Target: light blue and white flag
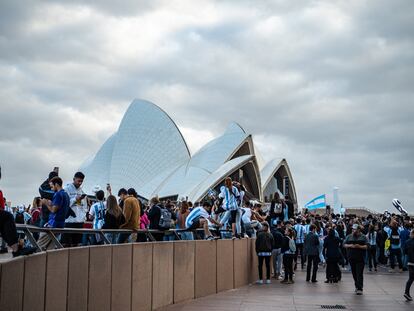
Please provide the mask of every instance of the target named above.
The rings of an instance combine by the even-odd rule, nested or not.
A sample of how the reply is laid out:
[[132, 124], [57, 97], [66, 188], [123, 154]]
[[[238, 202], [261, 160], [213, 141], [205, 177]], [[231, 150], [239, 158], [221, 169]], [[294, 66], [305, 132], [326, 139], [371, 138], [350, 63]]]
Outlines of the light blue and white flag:
[[305, 204], [305, 208], [309, 210], [321, 208], [326, 208], [326, 195], [324, 194], [313, 199], [307, 203]]

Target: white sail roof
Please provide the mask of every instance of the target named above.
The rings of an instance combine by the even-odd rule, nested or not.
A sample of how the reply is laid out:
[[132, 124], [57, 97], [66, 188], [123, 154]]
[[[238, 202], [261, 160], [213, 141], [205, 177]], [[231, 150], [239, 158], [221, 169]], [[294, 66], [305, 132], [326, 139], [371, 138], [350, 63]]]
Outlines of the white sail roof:
[[94, 188], [99, 185], [100, 189], [106, 189], [106, 185], [110, 180], [109, 175], [111, 166], [113, 149], [115, 144], [117, 135], [115, 133], [107, 139], [107, 140], [98, 151], [95, 156], [89, 159], [84, 163], [80, 169], [87, 177], [84, 182], [83, 188], [86, 193], [92, 193]]
[[191, 158], [188, 162], [182, 165], [170, 176], [162, 184], [153, 194], [162, 197], [166, 197], [175, 195], [186, 196], [190, 193], [204, 180], [224, 164], [237, 149], [247, 138], [248, 136], [242, 128], [236, 123], [231, 123], [223, 135], [211, 141], [203, 147], [195, 154]]
[[147, 185], [159, 175], [177, 167], [190, 159], [190, 153], [181, 133], [175, 124], [166, 113], [153, 103], [142, 100], [134, 100], [129, 107], [123, 118], [118, 130], [101, 149], [95, 158], [85, 169], [85, 190], [89, 191], [88, 187], [98, 185], [103, 189], [109, 181], [114, 189], [118, 189], [122, 187], [135, 187], [137, 191]]
[[281, 165], [285, 165], [288, 172], [290, 174], [286, 161], [272, 160], [264, 166], [262, 158], [255, 149], [252, 137], [237, 123], [230, 123], [224, 134], [209, 142], [191, 157], [189, 150], [181, 133], [171, 118], [161, 109], [153, 103], [143, 100], [134, 100], [129, 107], [124, 116], [117, 132], [111, 136], [94, 156], [83, 164], [82, 169], [86, 176], [83, 189], [89, 194], [97, 186], [104, 190], [107, 183], [110, 182], [114, 191], [123, 188], [134, 187], [141, 196], [148, 198], [157, 195], [161, 197], [168, 197], [172, 196], [187, 197], [193, 201], [199, 201], [209, 189], [214, 187], [226, 177], [247, 164], [252, 176], [252, 184], [256, 184], [259, 189], [258, 197], [262, 196], [264, 188]]

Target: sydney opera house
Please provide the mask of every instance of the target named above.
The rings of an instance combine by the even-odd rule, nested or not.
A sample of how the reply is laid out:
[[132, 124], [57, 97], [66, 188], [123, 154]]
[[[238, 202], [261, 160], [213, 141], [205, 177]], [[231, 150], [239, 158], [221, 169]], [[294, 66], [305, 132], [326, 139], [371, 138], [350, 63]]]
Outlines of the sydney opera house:
[[263, 201], [268, 201], [273, 193], [278, 192], [284, 195], [288, 193], [297, 208], [296, 191], [291, 173], [286, 160], [273, 160], [265, 163], [255, 147], [252, 136], [236, 123], [231, 123], [223, 134], [208, 143], [192, 156], [184, 138], [176, 124], [163, 110], [153, 103], [142, 100], [134, 100], [126, 112], [117, 131], [104, 143], [97, 153], [85, 162], [80, 169], [86, 174], [83, 190], [91, 194], [95, 188], [105, 189], [108, 182], [114, 190], [122, 188], [134, 187], [141, 196], [148, 199], [154, 196], [166, 199], [176, 200], [183, 197], [195, 203], [200, 202], [212, 188], [217, 190], [223, 183], [225, 177], [230, 176], [234, 180], [241, 181], [245, 187], [248, 198]]

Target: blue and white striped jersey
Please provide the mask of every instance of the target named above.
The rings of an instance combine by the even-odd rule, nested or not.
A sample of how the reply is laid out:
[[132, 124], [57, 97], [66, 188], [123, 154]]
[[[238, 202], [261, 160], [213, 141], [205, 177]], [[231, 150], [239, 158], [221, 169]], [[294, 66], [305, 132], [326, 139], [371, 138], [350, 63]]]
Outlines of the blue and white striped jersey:
[[220, 188], [220, 192], [219, 197], [224, 199], [223, 200], [223, 208], [226, 210], [237, 210], [239, 206], [238, 202], [237, 200], [240, 195], [238, 189], [234, 186], [232, 187], [232, 191], [230, 191], [227, 187], [223, 186]]
[[104, 223], [105, 208], [105, 204], [102, 202], [97, 202], [93, 204], [90, 209], [90, 214], [93, 218], [93, 229], [101, 229]]
[[304, 243], [305, 235], [305, 228], [304, 226], [300, 224], [296, 224], [295, 226], [294, 224], [294, 228], [296, 232], [296, 238], [295, 240], [296, 244], [302, 244]]
[[187, 228], [191, 227], [195, 219], [201, 218], [208, 219], [210, 216], [208, 212], [202, 207], [200, 206], [201, 207], [194, 208], [187, 217], [186, 220], [185, 224], [186, 228]]

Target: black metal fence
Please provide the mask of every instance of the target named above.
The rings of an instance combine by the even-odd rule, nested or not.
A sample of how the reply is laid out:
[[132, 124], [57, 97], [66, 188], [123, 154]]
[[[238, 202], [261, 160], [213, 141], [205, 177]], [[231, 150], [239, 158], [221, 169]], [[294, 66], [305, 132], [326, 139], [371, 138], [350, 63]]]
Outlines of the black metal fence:
[[[45, 236], [48, 241], [48, 245], [53, 244], [55, 249], [60, 249], [64, 247], [59, 240], [59, 235], [62, 234], [98, 235], [103, 244], [112, 244], [106, 234], [138, 234], [145, 235], [147, 241], [156, 242], [154, 235], [174, 235], [175, 240], [182, 240], [181, 233], [186, 232], [192, 232], [194, 239], [203, 239], [204, 231], [202, 228], [193, 230], [183, 229], [156, 230], [152, 229], [129, 230], [127, 229], [95, 229], [83, 228], [79, 229], [75, 228], [42, 228], [34, 226], [21, 224], [16, 224], [17, 230], [20, 233], [24, 234], [31, 245], [39, 251], [43, 251], [46, 249], [39, 240], [45, 240]], [[227, 233], [231, 230], [221, 229], [217, 232], [223, 237], [222, 233]], [[42, 235], [39, 239], [35, 239], [34, 233], [38, 233]]]

